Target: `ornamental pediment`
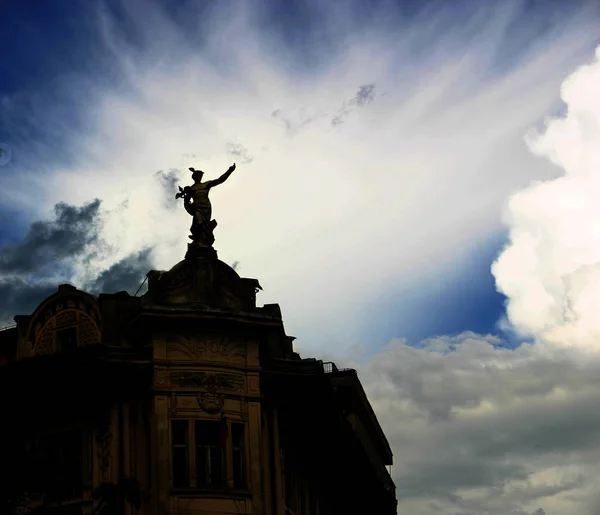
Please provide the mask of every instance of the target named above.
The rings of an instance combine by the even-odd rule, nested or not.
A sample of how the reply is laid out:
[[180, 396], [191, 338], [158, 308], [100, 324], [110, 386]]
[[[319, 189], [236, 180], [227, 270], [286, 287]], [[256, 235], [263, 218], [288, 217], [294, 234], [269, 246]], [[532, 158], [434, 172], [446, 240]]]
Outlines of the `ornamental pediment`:
[[60, 285], [57, 292], [41, 303], [31, 316], [25, 317], [17, 317], [20, 337], [19, 346], [19, 358], [35, 355], [44, 355], [72, 350], [78, 347], [100, 342], [101, 337], [100, 326], [100, 315], [96, 299], [92, 296], [69, 285]]

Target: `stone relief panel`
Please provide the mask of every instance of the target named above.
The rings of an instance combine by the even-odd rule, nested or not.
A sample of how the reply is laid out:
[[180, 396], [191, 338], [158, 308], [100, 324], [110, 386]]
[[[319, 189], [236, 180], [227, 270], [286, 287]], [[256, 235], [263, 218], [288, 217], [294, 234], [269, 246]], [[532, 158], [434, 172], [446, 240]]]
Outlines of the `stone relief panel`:
[[197, 388], [202, 389], [208, 392], [214, 393], [220, 390], [231, 391], [245, 391], [246, 387], [246, 381], [244, 376], [224, 373], [198, 372], [170, 372], [169, 382], [172, 386], [176, 386], [186, 388]]
[[[188, 417], [190, 413], [199, 412], [204, 412], [210, 415], [216, 415], [224, 411], [231, 416], [233, 414], [241, 420], [247, 420], [247, 414], [245, 416], [240, 408], [241, 406], [240, 400], [224, 394], [211, 392], [189, 392], [192, 394], [174, 396], [171, 403], [171, 417], [175, 417], [184, 414]], [[247, 412], [247, 405], [244, 407]]]
[[245, 364], [246, 358], [246, 343], [243, 339], [232, 336], [215, 333], [196, 331], [198, 332], [186, 332], [176, 335], [167, 335], [166, 339], [167, 355], [167, 359], [180, 360], [191, 360], [202, 359], [216, 361], [220, 361], [237, 362], [241, 364]]
[[195, 396], [177, 396], [175, 399], [175, 407], [178, 409], [198, 409], [198, 404], [197, 400]]
[[218, 515], [227, 514], [227, 515], [251, 513], [251, 501], [230, 499], [214, 498], [192, 498], [183, 496], [178, 498], [177, 503], [177, 513], [185, 514], [190, 513], [201, 515]]
[[255, 393], [260, 393], [259, 376], [257, 375], [253, 375], [248, 377], [248, 388], [250, 392]]

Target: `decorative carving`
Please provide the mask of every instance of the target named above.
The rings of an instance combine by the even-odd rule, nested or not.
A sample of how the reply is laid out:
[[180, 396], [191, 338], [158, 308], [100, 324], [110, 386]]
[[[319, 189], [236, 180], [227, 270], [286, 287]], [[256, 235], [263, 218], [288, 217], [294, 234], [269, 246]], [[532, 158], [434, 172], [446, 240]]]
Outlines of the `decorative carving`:
[[226, 357], [229, 353], [229, 347], [230, 339], [226, 338], [214, 337], [207, 337], [203, 343], [208, 351], [215, 354], [219, 354]]
[[155, 381], [156, 385], [161, 386], [166, 386], [167, 384], [167, 375], [165, 371], [163, 370], [156, 370], [155, 373]]
[[176, 335], [168, 335], [166, 341], [167, 358], [176, 358], [193, 359], [195, 356], [196, 350], [193, 342], [184, 336]]
[[166, 340], [167, 350], [167, 356], [170, 358], [176, 358], [193, 359], [207, 355], [216, 355], [233, 357], [245, 357], [246, 353], [245, 341], [229, 336], [210, 333], [198, 332], [196, 333], [186, 333], [178, 335], [169, 335]]
[[85, 345], [100, 341], [100, 332], [98, 326], [98, 316], [92, 306], [88, 306], [84, 302], [79, 300], [77, 308], [74, 300], [67, 300], [66, 305], [61, 302], [57, 302], [42, 312], [33, 326], [33, 350], [34, 354], [50, 354], [55, 352], [55, 331], [64, 328], [71, 326], [78, 326], [78, 345]]
[[245, 380], [242, 376], [228, 374], [216, 373], [215, 374], [203, 372], [175, 372], [170, 374], [170, 383], [177, 386], [191, 388], [203, 388], [210, 392], [214, 392], [218, 390], [230, 390], [234, 391], [241, 390], [245, 387]]
[[215, 414], [221, 411], [224, 405], [224, 399], [223, 395], [218, 394], [209, 392], [202, 392], [197, 395], [198, 406], [203, 410], [210, 414]]
[[249, 412], [248, 403], [245, 399], [241, 399], [240, 402], [240, 415], [242, 420], [246, 422], [248, 421], [249, 417]]
[[35, 354], [41, 355], [48, 354], [53, 354], [55, 347], [54, 338], [55, 334], [54, 319], [52, 319], [46, 323], [44, 327], [41, 331], [36, 341], [33, 349]]
[[[58, 287], [58, 292], [47, 299], [33, 313], [27, 332], [24, 336], [25, 341], [34, 342], [34, 352], [38, 353], [36, 347], [41, 336], [50, 321], [54, 319], [54, 327], [58, 329], [75, 325], [81, 321], [85, 315], [90, 317], [98, 333], [100, 325], [100, 315], [96, 299], [92, 296], [69, 285], [62, 285]], [[41, 349], [41, 354], [49, 353], [47, 341], [46, 346]]]
[[110, 478], [111, 448], [112, 440], [111, 421], [110, 414], [106, 413], [99, 422], [96, 431], [96, 440], [97, 454], [100, 462], [101, 478], [101, 482], [109, 482]]
[[56, 319], [55, 324], [56, 329], [62, 328], [67, 326], [71, 326], [77, 324], [77, 311], [71, 309], [69, 310], [61, 311], [56, 315]]
[[100, 331], [95, 323], [88, 315], [83, 313], [79, 313], [79, 339], [78, 344], [82, 346], [87, 345], [92, 343], [96, 343], [100, 341]]

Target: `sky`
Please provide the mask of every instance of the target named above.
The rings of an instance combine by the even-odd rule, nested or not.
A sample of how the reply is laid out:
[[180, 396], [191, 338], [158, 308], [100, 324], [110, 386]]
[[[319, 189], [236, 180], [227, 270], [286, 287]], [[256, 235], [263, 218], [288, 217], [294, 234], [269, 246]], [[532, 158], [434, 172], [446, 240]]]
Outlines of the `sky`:
[[352, 1], [344, 2], [231, 0], [227, 2], [91, 1], [4, 1], [0, 31], [0, 326], [13, 324], [13, 315], [30, 313], [65, 281], [93, 293], [138, 290], [149, 269], [168, 270], [184, 257], [190, 220], [174, 192], [191, 182], [188, 166], [204, 170], [206, 179], [216, 178], [234, 162], [238, 167], [229, 180], [211, 192], [218, 257], [263, 285], [258, 304], [280, 303], [287, 332], [303, 357], [313, 356], [356, 368], [394, 450], [399, 512], [417, 515], [600, 515], [600, 316], [600, 162], [600, 4], [593, 1]]

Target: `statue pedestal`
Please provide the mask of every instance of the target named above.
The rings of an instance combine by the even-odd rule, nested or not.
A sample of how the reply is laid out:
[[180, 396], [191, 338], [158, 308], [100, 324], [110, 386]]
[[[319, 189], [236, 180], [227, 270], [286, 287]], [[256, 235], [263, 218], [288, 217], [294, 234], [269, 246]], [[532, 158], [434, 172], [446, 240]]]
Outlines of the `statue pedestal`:
[[185, 256], [185, 259], [208, 258], [212, 258], [217, 259], [217, 253], [215, 249], [211, 246], [203, 246], [192, 242], [188, 244], [188, 249]]

